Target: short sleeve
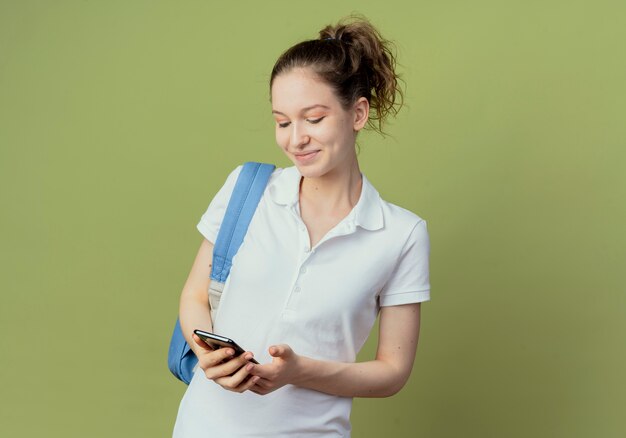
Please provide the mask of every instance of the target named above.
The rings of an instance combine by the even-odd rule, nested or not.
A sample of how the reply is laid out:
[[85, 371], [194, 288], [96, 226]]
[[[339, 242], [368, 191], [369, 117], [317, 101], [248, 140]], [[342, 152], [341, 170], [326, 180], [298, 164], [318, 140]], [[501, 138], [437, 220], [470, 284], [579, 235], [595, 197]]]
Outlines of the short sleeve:
[[429, 263], [430, 244], [426, 221], [421, 219], [414, 227], [406, 241], [394, 270], [391, 276], [379, 294], [379, 300], [380, 306], [390, 306], [421, 302], [430, 300]]
[[224, 184], [214, 197], [196, 227], [204, 237], [211, 243], [215, 243], [219, 229], [236, 182], [243, 166], [241, 164], [229, 174]]

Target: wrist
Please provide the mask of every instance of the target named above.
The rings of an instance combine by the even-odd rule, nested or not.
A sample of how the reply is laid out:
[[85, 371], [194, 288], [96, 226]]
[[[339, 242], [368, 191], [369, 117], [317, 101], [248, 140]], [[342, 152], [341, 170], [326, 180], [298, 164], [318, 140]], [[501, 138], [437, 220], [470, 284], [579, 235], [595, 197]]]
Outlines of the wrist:
[[310, 379], [311, 374], [311, 370], [314, 366], [313, 364], [314, 360], [310, 358], [300, 355], [296, 355], [295, 365], [294, 369], [295, 369], [292, 385], [301, 386]]

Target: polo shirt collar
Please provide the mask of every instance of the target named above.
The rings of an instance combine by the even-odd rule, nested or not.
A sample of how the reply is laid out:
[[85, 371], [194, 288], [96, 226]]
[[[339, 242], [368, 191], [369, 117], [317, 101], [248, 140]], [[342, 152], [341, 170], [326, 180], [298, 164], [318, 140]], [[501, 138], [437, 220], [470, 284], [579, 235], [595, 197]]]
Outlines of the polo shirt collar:
[[[382, 201], [378, 192], [368, 180], [362, 172], [362, 188], [360, 197], [356, 205], [349, 215], [354, 224], [368, 230], [377, 230], [382, 228], [384, 224], [381, 201]], [[284, 169], [270, 184], [268, 189], [271, 199], [278, 204], [291, 207], [295, 207], [299, 199], [299, 190], [301, 175], [295, 165]]]

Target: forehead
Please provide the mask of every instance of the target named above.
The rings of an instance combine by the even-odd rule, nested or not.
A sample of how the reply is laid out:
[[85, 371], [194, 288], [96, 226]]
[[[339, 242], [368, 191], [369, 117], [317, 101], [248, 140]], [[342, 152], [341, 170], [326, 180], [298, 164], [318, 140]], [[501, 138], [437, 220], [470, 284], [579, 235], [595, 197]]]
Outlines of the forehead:
[[[302, 69], [296, 69], [280, 75], [275, 78], [272, 86], [271, 93], [272, 111], [282, 113], [287, 115], [300, 113], [304, 109], [317, 105], [324, 105], [332, 109], [338, 107], [339, 103], [335, 96], [333, 89], [327, 84], [316, 77], [309, 71]], [[325, 109], [320, 106], [315, 109]]]

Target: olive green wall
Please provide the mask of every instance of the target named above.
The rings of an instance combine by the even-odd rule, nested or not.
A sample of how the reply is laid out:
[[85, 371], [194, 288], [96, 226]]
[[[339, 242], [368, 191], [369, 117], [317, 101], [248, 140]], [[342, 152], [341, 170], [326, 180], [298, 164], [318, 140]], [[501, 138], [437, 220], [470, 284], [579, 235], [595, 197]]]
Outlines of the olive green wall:
[[[361, 168], [386, 199], [410, 209], [428, 220], [431, 243], [432, 300], [423, 305], [423, 324], [414, 372], [404, 391], [390, 399], [356, 400], [353, 416], [354, 437], [452, 437], [626, 437], [626, 297], [626, 196], [624, 2], [617, 1], [370, 1], [332, 2], [90, 1], [0, 1], [0, 275], [0, 435], [14, 437], [169, 437], [184, 386], [168, 374], [165, 359], [179, 294], [200, 241], [195, 224], [230, 170], [245, 160], [263, 160], [288, 165], [275, 144], [267, 88], [269, 71], [281, 51], [352, 11], [363, 13], [398, 47], [407, 105], [388, 127], [390, 138], [368, 133], [361, 138]], [[373, 357], [375, 340], [371, 338], [360, 359]]]

